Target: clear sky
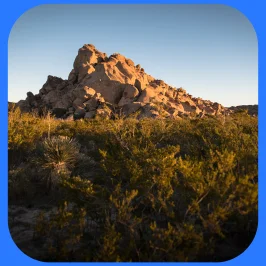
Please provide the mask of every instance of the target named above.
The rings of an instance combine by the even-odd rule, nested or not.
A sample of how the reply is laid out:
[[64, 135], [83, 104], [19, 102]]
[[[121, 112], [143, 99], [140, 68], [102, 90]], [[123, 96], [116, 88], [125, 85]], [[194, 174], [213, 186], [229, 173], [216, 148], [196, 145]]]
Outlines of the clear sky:
[[251, 24], [245, 16], [235, 9], [222, 5], [91, 5], [41, 5], [26, 12], [17, 20], [11, 31], [9, 39], [9, 101], [15, 102], [26, 98], [26, 92], [31, 91], [36, 95], [46, 81], [48, 74], [66, 79], [72, 67], [79, 48], [86, 43], [94, 44], [97, 49], [110, 55], [116, 52], [121, 53], [143, 67], [147, 73], [158, 79], [162, 79], [171, 86], [182, 87], [194, 96], [218, 102], [226, 106], [258, 103], [258, 47], [256, 34]]

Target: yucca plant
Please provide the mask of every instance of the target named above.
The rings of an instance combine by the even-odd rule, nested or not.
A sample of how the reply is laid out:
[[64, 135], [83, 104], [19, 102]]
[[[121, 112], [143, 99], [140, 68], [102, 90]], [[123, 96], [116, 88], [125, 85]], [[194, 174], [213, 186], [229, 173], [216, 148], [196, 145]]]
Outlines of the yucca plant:
[[36, 161], [39, 166], [44, 170], [48, 171], [47, 183], [47, 187], [49, 188], [53, 187], [58, 183], [60, 176], [69, 174], [74, 167], [79, 157], [79, 150], [80, 146], [75, 139], [64, 136], [55, 136], [50, 138], [46, 138], [42, 143], [40, 147], [40, 156]]

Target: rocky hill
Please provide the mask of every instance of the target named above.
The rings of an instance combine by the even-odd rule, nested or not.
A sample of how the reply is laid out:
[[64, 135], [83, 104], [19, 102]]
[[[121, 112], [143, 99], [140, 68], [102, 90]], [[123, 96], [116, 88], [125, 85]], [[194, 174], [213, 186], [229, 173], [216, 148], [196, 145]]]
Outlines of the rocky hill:
[[168, 117], [177, 118], [194, 115], [204, 116], [206, 114], [215, 115], [219, 115], [230, 111], [218, 103], [193, 97], [183, 89], [170, 86], [163, 81], [155, 78], [147, 74], [139, 64], [135, 65], [133, 61], [120, 54], [115, 53], [108, 57], [106, 54], [99, 51], [92, 44], [85, 44], [79, 51], [67, 80], [52, 76], [48, 76], [47, 80], [36, 96], [28, 91], [26, 100], [21, 100], [16, 104], [25, 112], [36, 111], [40, 112], [45, 109], [51, 110], [59, 118], [69, 119], [78, 118], [93, 118], [96, 116], [111, 117], [116, 114], [125, 116], [134, 115], [138, 118], [147, 117]]
[[228, 108], [228, 110], [235, 112], [237, 111], [246, 110], [249, 115], [256, 116], [258, 115], [258, 105], [241, 105], [239, 106], [233, 106]]

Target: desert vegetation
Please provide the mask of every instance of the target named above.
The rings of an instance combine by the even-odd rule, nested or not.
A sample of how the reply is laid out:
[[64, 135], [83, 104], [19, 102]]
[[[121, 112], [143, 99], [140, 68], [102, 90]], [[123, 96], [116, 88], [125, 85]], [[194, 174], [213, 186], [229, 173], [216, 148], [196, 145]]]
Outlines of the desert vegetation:
[[[229, 116], [211, 116], [207, 115], [203, 118], [163, 119], [146, 118], [138, 120], [133, 117], [108, 119], [97, 119], [69, 121], [56, 119], [47, 114], [42, 117], [32, 114], [20, 112], [19, 108], [9, 110], [8, 138], [9, 172], [9, 207], [21, 206], [35, 213], [31, 228], [32, 235], [26, 244], [15, 237], [19, 226], [15, 221], [15, 217], [10, 217], [9, 226], [14, 240], [22, 251], [38, 260], [47, 261], [130, 261], [136, 262], [153, 261], [223, 261], [236, 257], [244, 251], [252, 241], [257, 230], [258, 178], [258, 138], [257, 117], [253, 117], [244, 111], [235, 112]], [[34, 243], [35, 249], [31, 249], [30, 243]]]

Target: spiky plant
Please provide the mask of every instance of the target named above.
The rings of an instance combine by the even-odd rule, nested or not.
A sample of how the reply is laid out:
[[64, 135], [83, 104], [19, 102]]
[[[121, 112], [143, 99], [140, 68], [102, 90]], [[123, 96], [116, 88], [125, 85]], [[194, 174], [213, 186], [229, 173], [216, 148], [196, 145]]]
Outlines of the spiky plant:
[[55, 136], [50, 138], [46, 138], [42, 143], [40, 149], [40, 156], [37, 160], [39, 166], [44, 170], [48, 170], [47, 184], [48, 188], [50, 188], [58, 183], [60, 176], [65, 174], [69, 174], [71, 170], [75, 165], [78, 159], [79, 155], [79, 149], [80, 147], [78, 143], [75, 139], [64, 136]]

